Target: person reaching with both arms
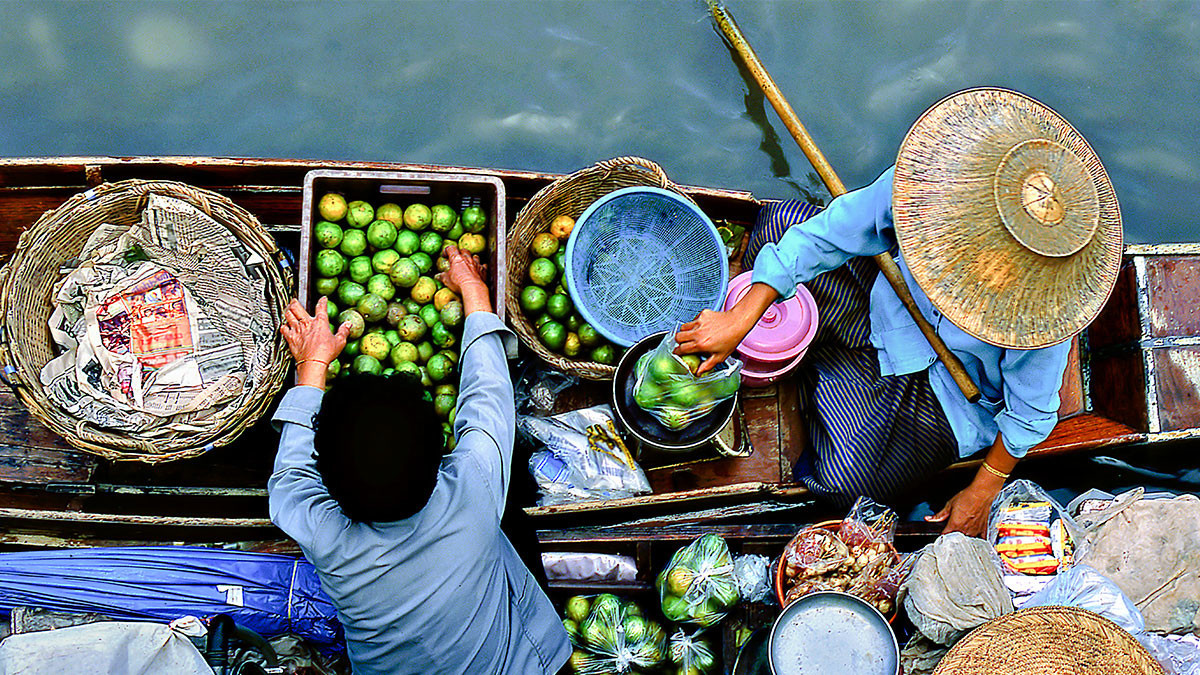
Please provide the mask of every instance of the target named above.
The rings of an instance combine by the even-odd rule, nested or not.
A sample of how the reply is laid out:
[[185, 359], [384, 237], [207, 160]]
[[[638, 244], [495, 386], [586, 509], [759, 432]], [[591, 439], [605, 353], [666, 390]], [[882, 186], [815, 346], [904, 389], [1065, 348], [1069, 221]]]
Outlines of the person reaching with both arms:
[[[822, 211], [800, 201], [771, 202], [762, 207], [743, 265], [753, 268], [753, 286], [729, 312], [705, 311], [677, 331], [678, 353], [709, 354], [699, 371], [707, 371], [730, 355], [774, 300], [793, 296], [797, 283], [805, 283], [817, 300], [820, 328], [800, 373], [801, 407], [811, 441], [796, 468], [796, 478], [819, 495], [847, 504], [859, 495], [888, 498], [955, 460], [983, 452], [983, 461], [970, 483], [927, 520], [945, 523], [944, 530], [982, 536], [991, 504], [1021, 456], [1047, 438], [1056, 425], [1060, 391], [1073, 337], [1095, 318], [1114, 287], [1122, 253], [1121, 215], [1112, 187], [1097, 157], [1079, 133], [1051, 109], [1025, 95], [1002, 89], [973, 89], [950, 96], [926, 112], [908, 132], [895, 164], [870, 185], [837, 197]], [[899, 250], [898, 264], [920, 311], [963, 365], [983, 394], [977, 402], [968, 402], [870, 256]]]
[[324, 590], [333, 599], [345, 630], [348, 652], [355, 675], [557, 673], [571, 655], [567, 634], [555, 609], [500, 527], [510, 483], [515, 423], [514, 398], [503, 343], [516, 339], [493, 312], [479, 261], [449, 246], [449, 270], [441, 275], [444, 284], [462, 297], [466, 314], [462, 343], [460, 395], [454, 425], [456, 447], [443, 457], [441, 424], [418, 382], [367, 375], [339, 378], [325, 391], [326, 368], [345, 346], [349, 325], [332, 333], [323, 297], [311, 317], [297, 301], [292, 302], [281, 330], [297, 363], [299, 384], [286, 394], [273, 417], [282, 433], [274, 470], [268, 483], [271, 520], [297, 542], [317, 570]]

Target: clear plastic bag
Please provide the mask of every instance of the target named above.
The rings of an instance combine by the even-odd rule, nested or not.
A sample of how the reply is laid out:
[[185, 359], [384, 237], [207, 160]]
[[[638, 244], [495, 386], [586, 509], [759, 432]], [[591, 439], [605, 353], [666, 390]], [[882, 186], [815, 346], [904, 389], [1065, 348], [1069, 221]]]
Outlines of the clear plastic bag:
[[1026, 575], [1054, 574], [1073, 565], [1076, 545], [1084, 540], [1084, 532], [1063, 507], [1039, 486], [1027, 480], [1017, 480], [1004, 487], [991, 505], [988, 529], [988, 540], [995, 548], [1010, 573]]
[[1092, 611], [1113, 621], [1129, 632], [1136, 634], [1142, 632], [1145, 627], [1143, 616], [1138, 609], [1113, 582], [1088, 565], [1080, 564], [1058, 574], [1054, 580], [1043, 589], [1032, 596], [1024, 607], [1049, 606], [1069, 606]]
[[706, 534], [677, 551], [656, 579], [664, 617], [674, 622], [710, 626], [722, 619], [741, 599], [735, 578], [732, 557], [724, 540], [716, 534]]
[[563, 623], [574, 648], [569, 664], [572, 671], [578, 675], [622, 674], [653, 669], [663, 664], [667, 657], [667, 635], [661, 625], [647, 617], [636, 603], [607, 593], [594, 596], [574, 596], [566, 601]]
[[811, 592], [830, 590], [849, 592], [870, 602], [885, 615], [894, 611], [896, 590], [903, 578], [892, 578], [893, 572], [900, 561], [893, 544], [897, 516], [892, 510], [864, 497], [860, 497], [836, 529], [816, 526], [803, 529], [785, 547], [781, 562], [784, 567], [784, 606]]
[[742, 362], [732, 356], [710, 371], [697, 377], [693, 374], [699, 363], [693, 357], [690, 364], [673, 352], [677, 345], [674, 332], [668, 332], [656, 348], [641, 357], [635, 365], [634, 399], [636, 404], [669, 429], [681, 430], [710, 412], [722, 401], [734, 395], [740, 386]]
[[1165, 675], [1200, 675], [1200, 640], [1193, 636], [1163, 636], [1152, 633], [1141, 633], [1134, 636], [1163, 667]]
[[514, 388], [515, 396], [515, 407], [518, 413], [522, 414], [553, 415], [555, 402], [559, 394], [579, 383], [579, 379], [563, 372], [542, 366], [537, 360], [529, 359], [521, 364]]
[[701, 630], [688, 634], [681, 627], [669, 638], [668, 653], [671, 663], [677, 667], [676, 675], [707, 675], [718, 672], [716, 665], [716, 652], [706, 639], [701, 637]]
[[617, 431], [609, 405], [600, 405], [552, 416], [522, 415], [518, 417], [517, 429], [544, 448], [531, 454], [528, 465], [541, 493], [538, 503], [542, 505], [621, 498], [649, 493], [651, 488], [643, 470], [635, 461]]
[[741, 600], [745, 602], [761, 602], [770, 597], [772, 590], [772, 585], [769, 559], [760, 555], [742, 555], [734, 558], [734, 577]]

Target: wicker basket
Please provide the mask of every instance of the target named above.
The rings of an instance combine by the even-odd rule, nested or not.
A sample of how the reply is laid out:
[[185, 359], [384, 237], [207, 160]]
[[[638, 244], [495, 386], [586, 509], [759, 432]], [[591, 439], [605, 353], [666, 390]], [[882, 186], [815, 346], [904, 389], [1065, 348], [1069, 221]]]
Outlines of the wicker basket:
[[1098, 675], [1162, 675], [1163, 668], [1132, 635], [1112, 621], [1095, 613], [1073, 607], [1046, 606], [1025, 609], [993, 620], [977, 628], [956, 644], [939, 663], [933, 675], [980, 675], [998, 673], [1017, 675], [1071, 675], [1084, 673]]
[[550, 351], [539, 340], [535, 329], [522, 313], [519, 300], [522, 286], [531, 260], [530, 248], [535, 235], [548, 231], [554, 218], [564, 214], [576, 220], [596, 200], [620, 188], [648, 186], [671, 190], [690, 200], [680, 187], [671, 182], [660, 167], [650, 160], [627, 156], [606, 160], [558, 179], [541, 189], [520, 211], [508, 232], [507, 258], [509, 280], [505, 295], [505, 305], [511, 325], [525, 346], [558, 370], [589, 380], [611, 380], [616, 366], [569, 358]]
[[87, 239], [102, 223], [132, 224], [138, 221], [151, 193], [176, 198], [193, 205], [226, 227], [250, 249], [275, 264], [262, 265], [272, 318], [280, 323], [292, 292], [293, 274], [274, 241], [253, 215], [219, 194], [175, 182], [130, 180], [103, 185], [76, 195], [57, 208], [46, 212], [21, 236], [12, 257], [0, 271], [0, 315], [3, 321], [0, 336], [0, 374], [33, 416], [77, 448], [113, 460], [134, 460], [152, 464], [200, 455], [213, 447], [228, 444], [262, 415], [282, 386], [290, 364], [286, 345], [278, 332], [270, 363], [270, 371], [238, 405], [219, 406], [214, 409], [176, 415], [171, 422], [182, 422], [186, 430], [159, 428], [141, 435], [97, 427], [64, 411], [49, 398], [40, 381], [40, 369], [56, 356], [47, 324], [53, 309], [50, 296], [61, 278], [60, 266], [77, 256]]

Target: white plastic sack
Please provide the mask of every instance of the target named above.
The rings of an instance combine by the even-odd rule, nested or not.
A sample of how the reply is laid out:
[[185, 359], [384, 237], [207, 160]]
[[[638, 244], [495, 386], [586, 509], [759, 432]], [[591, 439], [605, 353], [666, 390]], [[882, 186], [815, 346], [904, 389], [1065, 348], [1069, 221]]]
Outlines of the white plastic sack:
[[213, 671], [184, 632], [188, 628], [145, 622], [112, 622], [95, 623], [66, 628], [13, 635], [0, 642], [0, 675], [63, 675], [67, 673], [104, 673], [108, 675], [138, 675], [144, 673], [169, 673], [173, 675], [211, 675]]
[[543, 552], [541, 556], [547, 579], [553, 581], [563, 580], [585, 582], [620, 582], [631, 583], [636, 581], [637, 569], [635, 560], [628, 556], [600, 553], [570, 552]]
[[1025, 607], [1050, 606], [1069, 606], [1091, 611], [1111, 620], [1133, 634], [1141, 633], [1145, 627], [1143, 615], [1113, 582], [1088, 565], [1080, 564], [1058, 574], [1050, 584], [1030, 598]]

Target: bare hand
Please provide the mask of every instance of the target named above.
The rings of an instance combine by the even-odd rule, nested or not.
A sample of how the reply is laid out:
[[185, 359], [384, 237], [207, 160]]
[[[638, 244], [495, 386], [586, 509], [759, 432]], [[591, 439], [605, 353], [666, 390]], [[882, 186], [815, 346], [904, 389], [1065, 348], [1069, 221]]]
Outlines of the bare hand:
[[466, 254], [455, 246], [448, 246], [444, 252], [449, 262], [449, 269], [436, 276], [448, 288], [454, 292], [461, 295], [464, 287], [474, 284], [486, 286], [484, 279], [486, 271], [486, 267], [480, 263], [477, 256]]
[[675, 354], [705, 354], [709, 356], [696, 371], [697, 375], [705, 373], [724, 361], [737, 347], [748, 331], [743, 331], [731, 312], [716, 312], [705, 308], [695, 320], [682, 325], [674, 338], [678, 344]]
[[448, 288], [462, 297], [465, 315], [469, 315], [477, 311], [492, 312], [492, 306], [485, 280], [486, 267], [480, 263], [477, 257], [463, 252], [455, 246], [449, 246], [443, 251], [449, 262], [449, 269], [436, 277]]
[[[346, 344], [351, 328], [349, 323], [343, 323], [336, 333], [332, 332], [328, 316], [327, 299], [323, 296], [318, 302], [315, 309], [315, 316], [310, 316], [304, 308], [297, 300], [293, 299], [287, 309], [284, 322], [280, 330], [288, 344], [290, 352], [297, 362], [301, 384], [323, 385], [325, 370], [330, 362], [337, 358]], [[320, 383], [313, 381], [318, 370], [319, 365]]]
[[974, 482], [951, 498], [937, 514], [924, 518], [928, 522], [946, 522], [943, 533], [960, 532], [969, 536], [978, 537], [984, 536], [988, 522], [990, 508], [999, 490], [981, 486]]

